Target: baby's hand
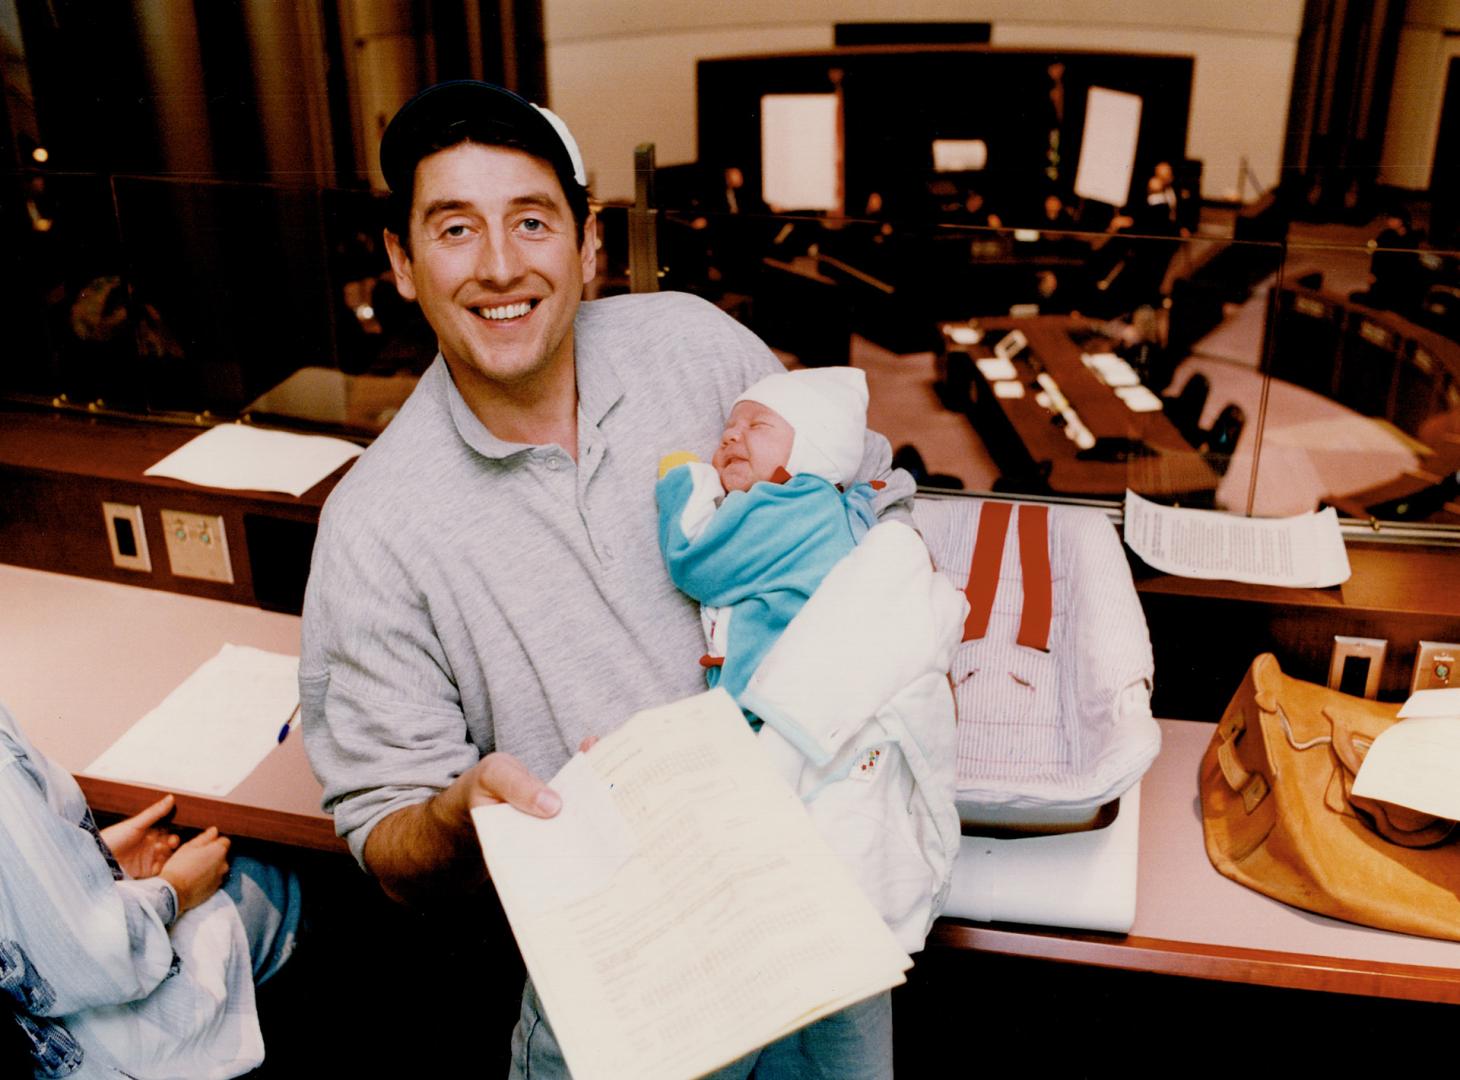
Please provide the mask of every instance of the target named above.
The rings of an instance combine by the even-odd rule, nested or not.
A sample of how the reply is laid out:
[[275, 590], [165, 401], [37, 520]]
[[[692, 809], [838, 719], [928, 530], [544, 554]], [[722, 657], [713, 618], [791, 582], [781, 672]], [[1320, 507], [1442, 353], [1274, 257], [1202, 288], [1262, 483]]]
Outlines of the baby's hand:
[[678, 466], [700, 460], [695, 453], [687, 451], [678, 451], [663, 456], [660, 460], [658, 468], [658, 476], [661, 480], [669, 471]]

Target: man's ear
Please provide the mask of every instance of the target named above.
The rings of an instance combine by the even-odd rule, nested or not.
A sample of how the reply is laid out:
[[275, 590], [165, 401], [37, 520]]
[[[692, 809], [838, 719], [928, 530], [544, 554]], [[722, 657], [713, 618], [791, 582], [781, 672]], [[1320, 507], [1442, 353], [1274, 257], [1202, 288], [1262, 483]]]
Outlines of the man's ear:
[[595, 214], [590, 212], [584, 223], [582, 246], [580, 252], [582, 279], [585, 285], [595, 278], [597, 266], [597, 257], [599, 245], [597, 220]]
[[398, 293], [407, 301], [414, 301], [416, 297], [410, 253], [390, 229], [385, 229], [383, 233], [385, 245], [391, 264]]

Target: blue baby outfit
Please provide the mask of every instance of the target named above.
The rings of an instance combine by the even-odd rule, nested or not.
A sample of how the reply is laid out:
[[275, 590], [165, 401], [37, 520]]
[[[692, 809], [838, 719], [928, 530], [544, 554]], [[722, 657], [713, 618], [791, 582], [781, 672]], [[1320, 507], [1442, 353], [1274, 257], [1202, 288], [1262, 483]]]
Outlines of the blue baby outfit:
[[721, 490], [713, 469], [701, 462], [670, 469], [657, 484], [660, 547], [674, 585], [706, 607], [705, 620], [712, 653], [723, 642], [723, 666], [706, 661], [709, 686], [721, 686], [738, 701], [762, 659], [833, 566], [850, 552], [876, 521], [870, 485], [860, 482], [845, 492], [818, 476], [802, 473], [780, 484], [761, 481], [745, 492], [729, 492], [713, 511], [709, 503]]

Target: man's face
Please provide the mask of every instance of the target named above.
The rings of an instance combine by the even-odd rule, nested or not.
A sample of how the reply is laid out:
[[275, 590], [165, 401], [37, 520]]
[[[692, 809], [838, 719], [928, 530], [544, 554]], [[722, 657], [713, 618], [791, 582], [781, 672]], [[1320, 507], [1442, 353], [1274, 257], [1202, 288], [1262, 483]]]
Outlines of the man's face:
[[712, 462], [726, 491], [746, 491], [756, 482], [770, 481], [778, 469], [786, 467], [794, 440], [794, 429], [778, 412], [760, 403], [746, 400], [740, 402], [733, 407]]
[[579, 247], [573, 217], [556, 174], [547, 163], [520, 150], [465, 142], [431, 155], [417, 165], [409, 226], [410, 252], [388, 231], [386, 241], [400, 294], [406, 299], [418, 301], [464, 398], [471, 404], [504, 393], [519, 395], [573, 364], [573, 322], [584, 284], [595, 272], [594, 222], [589, 218]]

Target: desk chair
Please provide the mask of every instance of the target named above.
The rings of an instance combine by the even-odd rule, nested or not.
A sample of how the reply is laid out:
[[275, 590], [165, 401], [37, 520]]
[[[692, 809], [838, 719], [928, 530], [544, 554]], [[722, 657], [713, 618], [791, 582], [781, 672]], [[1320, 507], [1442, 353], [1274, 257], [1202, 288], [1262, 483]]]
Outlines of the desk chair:
[[1210, 382], [1204, 375], [1197, 373], [1190, 376], [1178, 394], [1164, 399], [1166, 416], [1193, 448], [1203, 443], [1203, 432], [1200, 426], [1200, 419], [1210, 392]]
[[1211, 468], [1219, 475], [1225, 475], [1245, 422], [1245, 412], [1239, 405], [1232, 403], [1223, 408], [1211, 427], [1207, 431], [1201, 449]]

